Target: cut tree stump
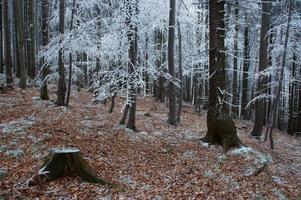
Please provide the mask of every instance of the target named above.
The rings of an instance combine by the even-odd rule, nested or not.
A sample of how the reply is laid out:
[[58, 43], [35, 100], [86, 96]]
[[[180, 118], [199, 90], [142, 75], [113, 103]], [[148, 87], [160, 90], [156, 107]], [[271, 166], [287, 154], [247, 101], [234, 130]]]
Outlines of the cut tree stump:
[[42, 182], [43, 183], [55, 180], [61, 177], [66, 174], [80, 177], [84, 180], [91, 183], [97, 183], [105, 185], [114, 186], [115, 185], [103, 179], [99, 178], [93, 170], [89, 166], [82, 156], [81, 151], [77, 148], [73, 148], [69, 147], [67, 148], [54, 148], [51, 150], [47, 160], [39, 171], [37, 176], [33, 180], [29, 185], [35, 185]]

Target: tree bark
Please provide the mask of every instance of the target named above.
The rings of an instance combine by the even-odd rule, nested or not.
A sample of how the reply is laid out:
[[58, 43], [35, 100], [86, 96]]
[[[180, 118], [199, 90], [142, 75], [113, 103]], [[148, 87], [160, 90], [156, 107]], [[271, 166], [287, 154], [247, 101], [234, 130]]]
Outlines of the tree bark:
[[[263, 1], [262, 2], [262, 16], [261, 27], [260, 46], [259, 61], [258, 72], [260, 73], [264, 71], [267, 67], [268, 65], [268, 47], [269, 37], [267, 37], [267, 34], [269, 30], [270, 26], [270, 14], [269, 14], [271, 10], [271, 2]], [[259, 99], [255, 101], [255, 123], [252, 131], [250, 135], [255, 137], [258, 139], [260, 139], [262, 132], [264, 121], [264, 101], [263, 99]], [[260, 75], [258, 79], [257, 88], [257, 95], [262, 95], [265, 93], [264, 88], [265, 82], [266, 84], [266, 79], [265, 75]]]
[[[64, 106], [65, 104], [65, 98], [66, 88], [65, 77], [64, 58], [64, 53], [62, 48], [59, 49], [58, 61], [59, 73], [59, 77], [57, 93], [57, 102], [56, 102], [58, 106]], [[60, 0], [60, 6], [59, 13], [60, 11], [59, 24], [59, 29], [60, 37], [60, 42], [62, 42], [64, 32], [64, 28], [65, 10], [65, 0]]]
[[[169, 26], [168, 45], [168, 69], [170, 76], [175, 77], [174, 55], [174, 50], [175, 30], [175, 22], [176, 4], [176, 0], [170, 0], [170, 4], [169, 21]], [[167, 123], [173, 125], [177, 125], [176, 114], [176, 90], [175, 85], [172, 80], [170, 80], [169, 85], [169, 110]]]
[[0, 73], [3, 73], [4, 71], [4, 67], [3, 52], [3, 31], [2, 33], [3, 27], [2, 12], [2, 8], [3, 8], [2, 4], [2, 0], [0, 0]]
[[21, 89], [25, 89], [26, 87], [26, 79], [27, 75], [25, 65], [25, 43], [24, 26], [23, 21], [24, 21], [23, 17], [22, 6], [22, 0], [14, 0], [13, 3], [15, 14], [15, 21], [17, 29], [17, 39], [19, 55], [18, 54], [20, 61], [18, 64], [19, 64], [20, 74], [20, 87]]
[[[248, 89], [248, 84], [249, 60], [249, 29], [248, 24], [246, 24], [244, 32], [244, 56], [243, 67], [242, 76], [243, 80], [242, 87], [242, 105], [241, 103], [242, 109], [242, 115], [243, 119], [248, 120], [249, 118], [249, 113], [250, 111], [248, 107], [247, 109], [248, 99], [248, 94], [249, 88]], [[248, 20], [246, 16], [246, 21]]]
[[4, 28], [5, 42], [5, 56], [6, 74], [6, 82], [9, 86], [10, 85], [13, 83], [13, 76], [12, 65], [11, 46], [11, 41], [9, 23], [8, 0], [3, 0], [3, 17], [4, 25], [3, 30]]
[[235, 14], [234, 12], [235, 18], [235, 28], [234, 41], [234, 45], [233, 49], [234, 51], [233, 70], [232, 89], [232, 104], [231, 108], [233, 116], [237, 117], [238, 113], [238, 107], [237, 109], [238, 101], [238, 96], [239, 98], [238, 89], [238, 72], [237, 74], [238, 68], [238, 43], [239, 25], [239, 0], [235, 0], [235, 8], [234, 6]]
[[285, 35], [284, 50], [282, 57], [281, 68], [278, 84], [277, 88], [276, 89], [276, 94], [275, 99], [273, 102], [271, 113], [271, 120], [269, 129], [269, 133], [270, 145], [271, 149], [274, 149], [273, 132], [274, 127], [275, 127], [277, 116], [276, 112], [277, 112], [279, 102], [282, 89], [284, 76], [284, 72], [286, 60], [287, 51], [289, 36], [289, 32], [291, 24], [291, 20], [292, 10], [291, 11], [292, 5], [290, 4], [292, 4], [291, 0], [288, 0], [288, 15], [286, 31]]
[[[179, 124], [181, 120], [182, 103], [183, 101], [183, 81], [182, 58], [182, 40], [181, 29], [181, 25], [179, 19], [177, 20], [178, 36], [179, 54], [179, 73], [178, 77], [180, 82], [180, 85], [178, 99], [177, 119], [177, 124]], [[178, 15], [179, 17], [179, 14]]]
[[[49, 0], [43, 0], [42, 3], [42, 11], [41, 9], [42, 17], [42, 23], [41, 27], [42, 35], [42, 46], [44, 47], [48, 44], [49, 40], [48, 24], [49, 16]], [[40, 98], [43, 100], [47, 100], [49, 99], [47, 85], [47, 80], [46, 78], [49, 72], [49, 67], [48, 63], [45, 62], [45, 58], [43, 58], [41, 63], [42, 67], [42, 85], [40, 89]]]
[[[73, 54], [69, 53], [69, 71], [68, 82], [68, 86], [66, 102], [66, 107], [70, 106], [69, 105], [69, 102], [71, 90], [72, 76], [72, 55]], [[74, 17], [76, 6], [76, 0], [73, 0], [73, 5], [71, 16], [70, 29], [70, 33], [73, 29], [73, 25]]]
[[35, 29], [34, 10], [34, 4], [33, 0], [28, 0], [27, 3], [28, 4], [27, 6], [28, 12], [27, 10], [29, 25], [29, 53], [28, 51], [29, 58], [28, 62], [29, 65], [28, 74], [31, 79], [34, 79], [35, 77], [35, 69], [36, 71], [35, 62], [35, 54], [36, 50], [35, 43]]
[[209, 80], [209, 107], [207, 115], [207, 124], [208, 130], [207, 134], [202, 140], [212, 144], [217, 144], [222, 145], [224, 151], [226, 151], [233, 147], [239, 147], [241, 144], [236, 132], [236, 128], [233, 121], [226, 113], [226, 106], [223, 101], [225, 97], [225, 77], [226, 73], [225, 68], [226, 63], [225, 60], [225, 44], [224, 38], [225, 34], [224, 27], [224, 1], [214, 0], [210, 0], [209, 3], [209, 66], [209, 72], [211, 77]]

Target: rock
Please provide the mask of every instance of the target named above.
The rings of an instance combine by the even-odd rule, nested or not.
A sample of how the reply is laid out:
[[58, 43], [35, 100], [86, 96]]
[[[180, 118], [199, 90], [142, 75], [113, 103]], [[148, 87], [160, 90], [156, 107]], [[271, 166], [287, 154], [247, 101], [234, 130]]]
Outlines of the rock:
[[240, 147], [242, 148], [235, 149], [230, 152], [230, 154], [235, 155], [244, 155], [246, 160], [248, 161], [248, 165], [244, 167], [243, 172], [244, 170], [243, 175], [247, 177], [251, 176], [255, 176], [259, 174], [263, 169], [273, 162], [272, 159], [273, 158], [269, 155], [265, 155], [252, 148], [248, 147]]
[[154, 200], [162, 200], [163, 198], [161, 196], [157, 195], [153, 198], [151, 199]]
[[2, 181], [7, 175], [8, 177], [8, 173], [6, 169], [2, 168], [0, 168], [0, 181]]

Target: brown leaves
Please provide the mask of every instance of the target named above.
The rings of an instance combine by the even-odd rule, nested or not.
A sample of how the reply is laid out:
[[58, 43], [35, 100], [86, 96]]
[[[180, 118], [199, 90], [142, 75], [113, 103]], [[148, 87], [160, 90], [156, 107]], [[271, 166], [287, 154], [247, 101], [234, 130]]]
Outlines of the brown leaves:
[[[239, 156], [229, 156], [221, 161], [223, 154], [220, 148], [212, 146], [207, 147], [199, 144], [197, 139], [202, 137], [206, 132], [206, 120], [204, 116], [200, 116], [193, 112], [193, 108], [188, 106], [184, 107], [181, 125], [177, 127], [169, 126], [165, 123], [167, 110], [165, 105], [154, 101], [150, 98], [138, 100], [138, 111], [142, 113], [137, 115], [137, 133], [128, 132], [118, 125], [121, 107], [124, 100], [116, 97], [116, 107], [114, 113], [108, 114], [105, 105], [93, 105], [90, 94], [85, 91], [73, 93], [69, 109], [55, 107], [54, 103], [50, 101], [43, 102], [33, 97], [38, 95], [38, 90], [29, 89], [25, 92], [15, 91], [0, 96], [1, 110], [0, 117], [1, 123], [5, 123], [32, 115], [36, 119], [36, 123], [26, 128], [26, 134], [20, 135], [15, 133], [2, 137], [2, 131], [0, 127], [0, 147], [6, 145], [7, 149], [0, 153], [0, 167], [8, 168], [9, 174], [0, 184], [0, 194], [10, 199], [31, 199], [35, 198], [44, 199], [56, 199], [60, 198], [77, 199], [99, 199], [103, 197], [110, 199], [231, 199], [249, 199], [256, 196], [271, 199], [278, 198], [279, 190], [288, 198], [296, 200], [300, 192], [297, 185], [301, 175], [292, 172], [291, 168], [301, 163], [297, 156], [290, 155], [295, 147], [293, 139], [278, 133], [276, 139], [279, 150], [272, 152], [265, 143], [260, 143], [248, 137], [248, 130], [253, 124], [237, 122], [241, 140], [261, 152], [272, 154], [274, 163], [266, 168], [257, 176], [242, 177], [242, 166], [246, 165], [248, 161]], [[98, 175], [119, 185], [127, 190], [115, 190], [105, 186], [89, 184], [77, 178], [66, 177], [56, 181], [48, 183], [42, 187], [38, 186], [27, 188], [25, 182], [36, 174], [50, 147], [72, 146], [80, 148], [91, 167], [97, 171]], [[6, 150], [14, 150], [19, 147], [24, 153], [19, 159], [13, 158], [6, 154]], [[282, 186], [276, 177], [286, 182]], [[55, 91], [51, 91], [52, 97], [55, 100]], [[146, 118], [145, 113], [150, 113]]]

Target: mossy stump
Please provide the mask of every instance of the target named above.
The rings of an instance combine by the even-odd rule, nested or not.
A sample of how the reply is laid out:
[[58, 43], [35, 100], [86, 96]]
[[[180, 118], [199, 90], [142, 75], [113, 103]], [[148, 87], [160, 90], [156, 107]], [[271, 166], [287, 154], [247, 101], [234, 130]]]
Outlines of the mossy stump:
[[61, 177], [66, 174], [66, 175], [79, 176], [84, 180], [91, 183], [97, 183], [105, 185], [114, 186], [113, 184], [109, 182], [98, 177], [94, 171], [89, 166], [82, 156], [80, 150], [76, 148], [53, 148], [50, 152], [48, 158], [42, 167], [39, 171], [36, 178], [38, 183], [42, 182], [46, 182], [55, 180]]

